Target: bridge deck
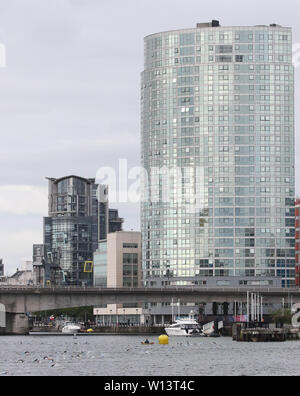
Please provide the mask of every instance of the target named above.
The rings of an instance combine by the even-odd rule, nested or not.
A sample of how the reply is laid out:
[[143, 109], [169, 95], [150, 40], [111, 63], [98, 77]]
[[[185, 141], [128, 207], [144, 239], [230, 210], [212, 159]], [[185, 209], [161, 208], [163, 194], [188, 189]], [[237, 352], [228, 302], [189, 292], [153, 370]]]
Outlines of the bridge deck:
[[59, 308], [67, 308], [85, 306], [101, 306], [109, 304], [135, 303], [139, 304], [153, 302], [171, 302], [172, 298], [179, 299], [182, 303], [193, 302], [197, 303], [206, 302], [216, 302], [221, 303], [226, 302], [241, 301], [245, 302], [247, 299], [247, 291], [253, 293], [258, 293], [263, 296], [265, 303], [281, 303], [283, 298], [295, 302], [300, 301], [300, 289], [265, 288], [261, 287], [238, 288], [222, 287], [218, 288], [200, 287], [162, 288], [105, 288], [83, 287], [47, 287], [43, 288], [37, 287], [6, 287], [0, 286], [0, 303], [4, 304], [7, 312], [22, 313], [49, 310]]

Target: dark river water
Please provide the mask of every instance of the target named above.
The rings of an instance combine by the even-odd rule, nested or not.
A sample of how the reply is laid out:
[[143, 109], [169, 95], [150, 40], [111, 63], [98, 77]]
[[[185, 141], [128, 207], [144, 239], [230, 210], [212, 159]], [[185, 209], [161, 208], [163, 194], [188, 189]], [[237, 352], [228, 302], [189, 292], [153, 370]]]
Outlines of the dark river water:
[[257, 376], [275, 376], [300, 375], [300, 341], [289, 341], [281, 343], [240, 343], [233, 341], [229, 337], [219, 338], [169, 338], [169, 345], [159, 345], [157, 336], [147, 337], [156, 344], [145, 346], [140, 344], [146, 337], [136, 336], [79, 336], [75, 338], [71, 336], [6, 336], [0, 337], [0, 376], [12, 376], [16, 375], [35, 376], [92, 376], [96, 375], [105, 376], [155, 376], [201, 376], [205, 375], [230, 376], [252, 375]]

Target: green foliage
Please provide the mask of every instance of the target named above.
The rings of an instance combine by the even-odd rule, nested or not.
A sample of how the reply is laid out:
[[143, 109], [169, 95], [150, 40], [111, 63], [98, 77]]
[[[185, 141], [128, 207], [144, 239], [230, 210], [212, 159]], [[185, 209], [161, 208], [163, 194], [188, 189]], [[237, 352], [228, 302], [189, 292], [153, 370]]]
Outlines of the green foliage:
[[70, 317], [75, 318], [82, 321], [87, 320], [93, 320], [94, 318], [93, 311], [93, 307], [91, 306], [89, 307], [79, 307], [71, 308], [59, 309], [48, 311], [41, 311], [32, 313], [33, 316], [36, 316], [42, 318], [48, 318], [52, 315], [56, 318], [60, 316], [66, 316]]
[[282, 325], [285, 324], [291, 324], [292, 316], [290, 309], [280, 309], [271, 314], [273, 315], [270, 316], [272, 317], [272, 321], [276, 324]]

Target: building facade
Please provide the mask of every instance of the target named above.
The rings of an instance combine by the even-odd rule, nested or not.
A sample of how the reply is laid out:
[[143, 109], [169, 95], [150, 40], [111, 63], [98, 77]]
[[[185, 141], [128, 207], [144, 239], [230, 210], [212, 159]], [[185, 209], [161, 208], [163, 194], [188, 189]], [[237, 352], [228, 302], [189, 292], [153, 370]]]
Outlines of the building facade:
[[[100, 241], [98, 250], [94, 253], [94, 286], [113, 288], [136, 288], [142, 286], [142, 272], [141, 249], [141, 232], [119, 232], [109, 233], [106, 241]], [[95, 307], [94, 312], [98, 325], [115, 325], [119, 324], [128, 325], [138, 325], [144, 322], [142, 307], [137, 304], [118, 304], [111, 304], [104, 307]]]
[[300, 199], [298, 198], [297, 197], [295, 204], [295, 246], [296, 266], [296, 277], [295, 275], [296, 281], [296, 286], [300, 287]]
[[15, 273], [11, 276], [0, 276], [0, 285], [4, 286], [33, 286], [34, 284], [33, 273], [33, 265], [32, 261], [24, 261], [26, 262], [22, 263], [21, 268], [17, 268]]
[[145, 37], [145, 66], [142, 76], [141, 96], [142, 152], [142, 165], [147, 172], [143, 187], [143, 200], [141, 208], [144, 283], [149, 286], [168, 285], [196, 284], [210, 277], [232, 278], [261, 277], [268, 279], [280, 278], [282, 287], [294, 286], [295, 280], [295, 219], [294, 206], [295, 186], [294, 163], [294, 71], [292, 61], [292, 30], [278, 25], [247, 27], [221, 27], [217, 21], [199, 25], [195, 28], [158, 33]]
[[107, 240], [102, 240], [104, 241], [99, 241], [98, 248], [94, 253], [94, 286], [99, 287], [107, 287], [107, 248], [108, 250], [107, 244]]
[[33, 280], [35, 285], [44, 286], [46, 282], [46, 279], [51, 279], [51, 274], [46, 275], [46, 271], [50, 269], [44, 264], [46, 263], [45, 256], [46, 258], [45, 251], [45, 245], [43, 244], [34, 244], [33, 247]]
[[3, 259], [0, 259], [0, 277], [3, 277], [4, 275], [4, 266]]
[[142, 286], [141, 241], [141, 233], [132, 231], [118, 231], [107, 235], [107, 240], [100, 241], [99, 246], [94, 255], [94, 285], [112, 288], [132, 287], [136, 288]]

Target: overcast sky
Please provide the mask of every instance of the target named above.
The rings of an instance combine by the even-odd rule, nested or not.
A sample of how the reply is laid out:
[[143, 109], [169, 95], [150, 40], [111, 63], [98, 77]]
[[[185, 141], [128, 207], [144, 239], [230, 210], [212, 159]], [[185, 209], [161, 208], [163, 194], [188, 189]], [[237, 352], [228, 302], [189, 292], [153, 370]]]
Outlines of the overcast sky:
[[[195, 27], [196, 23], [219, 19], [222, 26], [267, 24], [274, 23], [294, 27], [294, 43], [300, 43], [299, 0], [254, 0], [248, 1], [232, 0], [9, 0], [0, 0], [0, 43], [4, 44], [7, 52], [7, 67], [0, 69], [0, 255], [5, 260], [6, 272], [11, 273], [32, 255], [32, 243], [42, 243], [42, 217], [47, 215], [47, 187], [46, 176], [57, 177], [74, 173], [85, 177], [95, 177], [98, 168], [105, 166], [118, 167], [118, 158], [127, 158], [130, 166], [138, 166], [140, 158], [140, 73], [143, 68], [143, 37], [149, 34], [166, 30]], [[122, 205], [119, 214], [125, 218], [125, 229], [139, 229], [139, 205]], [[299, 67], [296, 71], [296, 109], [300, 102]], [[296, 139], [297, 156], [299, 153], [299, 135]], [[296, 188], [300, 194], [300, 183]], [[296, 170], [300, 165], [298, 159]]]

